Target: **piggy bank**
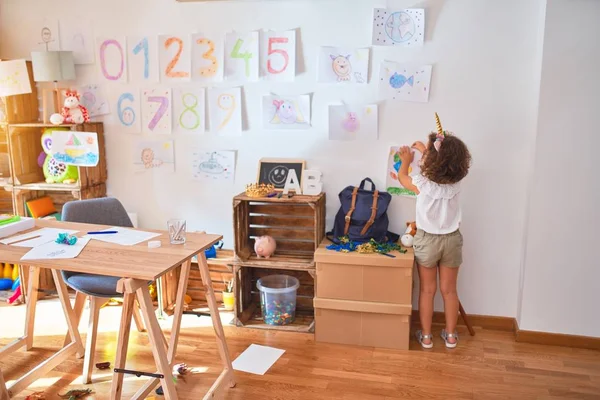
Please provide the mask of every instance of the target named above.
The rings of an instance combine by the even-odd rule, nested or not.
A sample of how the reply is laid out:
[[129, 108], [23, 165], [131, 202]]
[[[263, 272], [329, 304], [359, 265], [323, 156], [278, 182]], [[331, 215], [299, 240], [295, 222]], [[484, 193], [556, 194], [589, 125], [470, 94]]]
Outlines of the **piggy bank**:
[[268, 259], [275, 251], [276, 247], [276, 243], [274, 239], [270, 236], [262, 236], [255, 239], [254, 249], [258, 257], [259, 258], [264, 257]]

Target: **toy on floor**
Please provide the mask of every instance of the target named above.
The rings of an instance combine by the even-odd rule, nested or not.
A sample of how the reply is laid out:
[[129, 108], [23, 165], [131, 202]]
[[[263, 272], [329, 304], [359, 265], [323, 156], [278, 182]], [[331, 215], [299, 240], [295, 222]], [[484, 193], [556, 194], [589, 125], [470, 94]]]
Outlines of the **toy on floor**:
[[50, 122], [55, 125], [68, 124], [81, 124], [90, 120], [87, 108], [80, 104], [80, 96], [78, 92], [73, 90], [68, 90], [64, 92], [66, 98], [65, 99], [64, 106], [60, 114], [56, 113], [50, 116]]
[[58, 396], [63, 399], [74, 400], [76, 400], [87, 396], [94, 393], [91, 389], [73, 389], [75, 390], [70, 390], [66, 393], [63, 395], [59, 394]]
[[26, 397], [25, 400], [46, 400], [46, 396], [45, 396], [44, 392], [34, 392]]
[[[43, 172], [46, 182], [47, 183], [62, 183], [73, 184], [79, 179], [77, 166], [68, 165], [55, 159], [52, 154], [52, 132], [55, 130], [70, 130], [67, 128], [48, 128], [44, 130], [41, 139], [42, 148], [45, 154], [45, 158], [42, 164]], [[40, 163], [41, 154], [38, 158], [38, 165]]]
[[17, 305], [21, 304], [21, 300], [20, 300], [22, 293], [20, 283], [15, 290], [15, 292], [8, 300], [7, 298], [7, 303], [11, 305]]
[[19, 272], [17, 265], [13, 265], [8, 263], [5, 263], [2, 269], [2, 273], [0, 276], [0, 290], [15, 290], [14, 285], [15, 287], [15, 281], [17, 281]]
[[415, 222], [406, 222], [407, 228], [404, 234], [400, 239], [401, 242], [403, 246], [408, 247], [412, 247], [413, 245], [414, 237], [417, 231], [416, 224]]

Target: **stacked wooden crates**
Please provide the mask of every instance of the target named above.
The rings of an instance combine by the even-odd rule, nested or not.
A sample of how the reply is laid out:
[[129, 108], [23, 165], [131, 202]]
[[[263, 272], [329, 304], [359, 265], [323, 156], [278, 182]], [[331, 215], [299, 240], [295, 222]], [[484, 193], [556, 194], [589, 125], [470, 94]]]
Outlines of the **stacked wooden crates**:
[[[288, 330], [304, 332], [314, 332], [314, 324], [315, 267], [314, 256], [315, 251], [325, 235], [325, 211], [326, 197], [323, 193], [316, 196], [297, 195], [290, 197], [254, 198], [241, 194], [233, 198], [235, 250], [234, 270], [235, 314], [236, 325], [255, 328]], [[297, 277], [300, 283], [297, 293], [296, 319], [292, 324], [279, 326], [267, 325], [262, 319], [259, 293], [255, 283], [262, 277], [276, 274], [283, 274]], [[276, 253], [268, 259], [258, 257], [254, 251], [254, 239], [267, 234], [277, 241]]]
[[315, 254], [317, 279], [319, 283], [314, 301], [317, 328], [315, 335], [316, 341], [383, 348], [408, 349], [409, 343], [410, 321], [412, 309], [412, 278], [414, 254], [411, 248], [404, 254], [397, 251], [390, 253], [393, 257], [388, 257], [375, 253], [367, 254], [355, 252], [344, 253], [326, 249], [327, 243], [323, 242]]

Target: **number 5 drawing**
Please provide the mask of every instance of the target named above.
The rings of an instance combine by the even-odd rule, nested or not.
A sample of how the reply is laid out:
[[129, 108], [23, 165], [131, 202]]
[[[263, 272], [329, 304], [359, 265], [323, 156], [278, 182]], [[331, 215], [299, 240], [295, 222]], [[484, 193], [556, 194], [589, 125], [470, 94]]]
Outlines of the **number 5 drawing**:
[[273, 54], [277, 54], [283, 57], [284, 63], [283, 67], [279, 69], [272, 68], [271, 58], [267, 60], [267, 68], [269, 73], [274, 74], [278, 74], [283, 72], [287, 69], [289, 62], [289, 56], [286, 50], [280, 49], [273, 49], [273, 44], [287, 44], [289, 40], [283, 37], [271, 37], [268, 41], [268, 56], [271, 56]]

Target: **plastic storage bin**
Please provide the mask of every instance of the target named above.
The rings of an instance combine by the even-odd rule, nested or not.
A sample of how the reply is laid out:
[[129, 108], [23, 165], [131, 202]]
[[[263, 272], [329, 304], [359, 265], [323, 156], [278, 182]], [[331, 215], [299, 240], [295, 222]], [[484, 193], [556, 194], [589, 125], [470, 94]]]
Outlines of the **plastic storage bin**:
[[297, 290], [299, 286], [299, 282], [297, 278], [286, 275], [271, 275], [259, 279], [257, 283], [257, 287], [260, 291], [261, 307], [264, 323], [271, 325], [286, 325], [291, 323], [295, 320], [296, 300]]

